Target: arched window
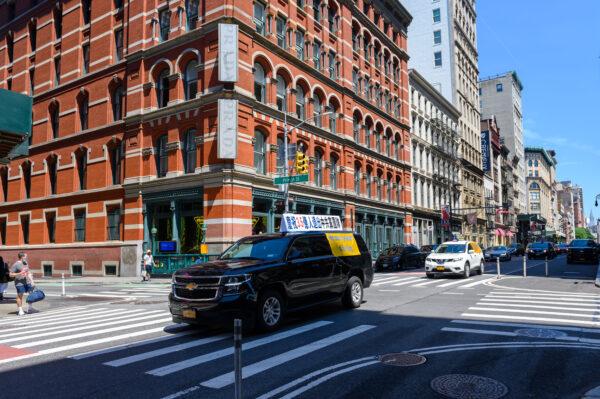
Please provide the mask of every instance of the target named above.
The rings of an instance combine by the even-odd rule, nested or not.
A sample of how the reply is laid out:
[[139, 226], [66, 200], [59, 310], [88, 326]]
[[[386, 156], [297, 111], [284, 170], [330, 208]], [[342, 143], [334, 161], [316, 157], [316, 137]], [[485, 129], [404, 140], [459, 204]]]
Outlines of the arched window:
[[265, 137], [260, 131], [255, 131], [254, 136], [254, 167], [257, 173], [266, 174], [266, 162], [265, 158], [266, 150], [266, 142]]
[[169, 73], [169, 69], [164, 69], [159, 75], [156, 83], [156, 87], [157, 103], [159, 108], [166, 107], [169, 101], [169, 79], [168, 77]]
[[30, 41], [31, 51], [36, 51], [37, 37], [37, 20], [33, 19], [29, 24], [29, 37]]
[[388, 179], [386, 183], [387, 202], [390, 203], [392, 202], [392, 185], [391, 176], [388, 176]]
[[372, 194], [371, 188], [372, 178], [372, 174], [370, 169], [367, 169], [366, 176], [366, 187], [367, 197], [370, 198], [371, 198]]
[[359, 164], [355, 164], [354, 173], [354, 190], [355, 194], [360, 195], [361, 189], [360, 185], [361, 169]]
[[124, 115], [123, 109], [124, 101], [123, 103], [124, 95], [123, 85], [119, 85], [113, 90], [112, 97], [112, 103], [113, 121], [117, 121], [122, 119]]
[[187, 65], [185, 70], [184, 79], [185, 100], [190, 100], [196, 98], [198, 87], [198, 82], [197, 61], [193, 60], [187, 63]]
[[8, 201], [8, 167], [4, 167], [0, 169], [0, 177], [2, 188], [3, 193], [3, 197], [4, 203]]
[[12, 32], [10, 32], [6, 34], [7, 52], [9, 63], [12, 63], [14, 58], [14, 38]]
[[82, 0], [82, 13], [84, 25], [86, 25], [90, 23], [91, 15], [91, 6], [92, 0]]
[[264, 103], [266, 103], [266, 85], [265, 72], [263, 68], [260, 63], [254, 63], [254, 94], [257, 101]]
[[57, 167], [58, 159], [56, 155], [51, 155], [47, 160], [48, 174], [50, 186], [50, 194], [54, 196], [57, 192]]
[[357, 144], [358, 143], [360, 139], [360, 119], [359, 115], [355, 113], [353, 116], [353, 134], [354, 140]]
[[323, 114], [322, 105], [322, 101], [319, 95], [315, 93], [314, 98], [314, 120], [315, 126], [320, 127], [322, 127], [322, 112]]
[[25, 198], [29, 199], [31, 196], [31, 164], [29, 161], [25, 161], [21, 166], [23, 174], [23, 180], [25, 192]]
[[540, 190], [540, 187], [538, 183], [534, 182], [530, 184], [530, 190]]
[[305, 93], [303, 88], [299, 85], [297, 85], [296, 94], [296, 110], [297, 116], [300, 120], [304, 120], [306, 118], [305, 113]]
[[[278, 156], [276, 165], [278, 174], [283, 175], [285, 164], [285, 162], [283, 158]], [[283, 154], [284, 142], [283, 138], [281, 137], [277, 137], [277, 146], [279, 151], [282, 151], [279, 153]]]
[[317, 148], [315, 150], [314, 177], [315, 185], [319, 187], [323, 186], [323, 177], [322, 168], [323, 158], [323, 154], [321, 150]]
[[371, 148], [371, 135], [372, 127], [371, 123], [367, 122], [365, 125], [365, 144], [367, 148]]
[[110, 160], [111, 170], [112, 184], [115, 185], [121, 184], [122, 176], [122, 172], [121, 163], [123, 159], [123, 155], [124, 147], [123, 142], [120, 142], [112, 146], [110, 150]]
[[534, 161], [534, 166], [537, 167], [539, 166], [539, 162], [536, 158]]
[[377, 179], [376, 180], [376, 186], [377, 200], [381, 201], [382, 199], [382, 180], [381, 175], [378, 175]]
[[531, 159], [529, 160], [528, 161], [528, 166], [531, 167], [533, 166], [533, 163]]
[[329, 107], [328, 111], [330, 112], [329, 117], [329, 130], [333, 133], [337, 133], [337, 118], [338, 108], [336, 103], [330, 101]]
[[330, 188], [334, 190], [337, 190], [337, 170], [339, 162], [338, 158], [336, 155], [332, 154], [330, 157]]
[[163, 135], [158, 138], [156, 142], [155, 153], [155, 159], [156, 163], [157, 177], [165, 177], [168, 171], [168, 164], [167, 141], [167, 135]]
[[192, 30], [196, 28], [198, 19], [198, 15], [199, 1], [197, 0], [186, 0], [186, 23], [188, 31]]
[[190, 129], [184, 134], [183, 147], [183, 153], [184, 169], [185, 173], [194, 173], [196, 168], [196, 154], [197, 150], [196, 143], [196, 129]]
[[87, 130], [88, 128], [89, 105], [89, 96], [86, 94], [80, 99], [79, 104], [79, 110], [80, 124], [81, 130]]
[[57, 1], [58, 6], [53, 8], [53, 18], [54, 30], [56, 39], [58, 39], [62, 37], [62, 8], [58, 2]]
[[277, 75], [277, 109], [280, 111], [287, 112], [287, 85], [285, 79], [281, 75]]
[[76, 163], [78, 176], [79, 188], [81, 190], [86, 190], [87, 164], [87, 149], [83, 148], [76, 154]]
[[59, 115], [60, 111], [60, 107], [57, 103], [50, 107], [50, 120], [52, 133], [52, 137], [54, 138], [58, 138], [59, 136], [59, 127], [60, 119]]

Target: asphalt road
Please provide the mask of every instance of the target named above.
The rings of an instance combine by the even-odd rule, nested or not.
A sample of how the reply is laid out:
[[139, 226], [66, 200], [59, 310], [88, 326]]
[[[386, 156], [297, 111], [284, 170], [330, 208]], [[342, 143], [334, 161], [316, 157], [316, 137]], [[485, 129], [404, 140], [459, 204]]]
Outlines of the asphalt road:
[[[600, 290], [593, 285], [597, 265], [566, 265], [563, 256], [549, 262], [549, 277], [545, 277], [544, 261], [529, 261], [526, 279], [521, 276], [523, 268], [521, 258], [501, 263], [502, 278], [497, 279], [495, 264], [486, 264], [486, 274], [468, 279], [455, 278], [428, 280], [420, 269], [378, 274], [372, 287], [365, 291], [365, 302], [359, 310], [345, 311], [335, 303], [290, 316], [280, 332], [243, 337], [243, 398], [439, 398], [443, 397], [496, 398], [579, 398], [600, 383], [595, 367], [600, 360]], [[0, 376], [2, 397], [87, 398], [233, 398], [231, 330], [204, 330], [175, 325], [169, 320], [165, 285], [118, 284], [110, 286], [68, 286], [68, 298], [55, 297], [61, 286], [45, 285], [49, 295], [42, 312], [20, 318], [10, 315], [0, 319]]]

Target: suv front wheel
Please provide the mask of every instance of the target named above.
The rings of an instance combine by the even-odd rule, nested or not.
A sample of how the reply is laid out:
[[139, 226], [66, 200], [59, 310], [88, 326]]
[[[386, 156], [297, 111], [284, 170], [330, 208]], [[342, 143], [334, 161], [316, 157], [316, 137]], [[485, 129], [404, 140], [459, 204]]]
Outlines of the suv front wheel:
[[354, 276], [348, 280], [347, 286], [342, 298], [342, 304], [347, 308], [351, 309], [360, 307], [363, 299], [363, 286], [361, 281], [358, 277]]
[[257, 323], [260, 330], [267, 331], [272, 331], [277, 329], [281, 324], [284, 312], [284, 305], [282, 296], [276, 290], [267, 290], [260, 297], [257, 308]]
[[467, 261], [464, 267], [464, 273], [463, 278], [468, 279], [470, 276], [470, 265]]

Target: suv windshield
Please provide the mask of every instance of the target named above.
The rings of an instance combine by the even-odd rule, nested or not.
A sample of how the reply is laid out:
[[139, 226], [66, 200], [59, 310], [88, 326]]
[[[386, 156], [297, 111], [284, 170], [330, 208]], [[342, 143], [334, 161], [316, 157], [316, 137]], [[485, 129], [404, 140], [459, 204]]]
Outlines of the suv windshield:
[[498, 251], [505, 251], [507, 248], [504, 246], [495, 246], [491, 248], [491, 250]]
[[268, 261], [273, 260], [279, 260], [284, 258], [287, 249], [290, 241], [290, 237], [249, 237], [240, 240], [234, 244], [223, 253], [220, 258], [221, 260], [234, 259], [255, 259]]
[[529, 245], [529, 248], [540, 249], [546, 249], [548, 248], [548, 244], [546, 243], [533, 243]]
[[586, 247], [590, 246], [590, 244], [589, 240], [573, 240], [570, 245], [572, 247]]
[[438, 253], [464, 253], [466, 248], [466, 244], [442, 244], [437, 248], [435, 252]]

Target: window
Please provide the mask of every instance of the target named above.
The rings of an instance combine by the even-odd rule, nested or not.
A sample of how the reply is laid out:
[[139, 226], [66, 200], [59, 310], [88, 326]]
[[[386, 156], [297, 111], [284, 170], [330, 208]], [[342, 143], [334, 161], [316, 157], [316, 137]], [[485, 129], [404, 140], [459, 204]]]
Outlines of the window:
[[198, 80], [197, 63], [194, 59], [187, 64], [185, 71], [184, 78], [185, 99], [190, 100], [196, 98], [198, 86]]
[[37, 37], [37, 24], [36, 20], [33, 20], [29, 25], [29, 37], [30, 41], [31, 51], [36, 51]]
[[337, 10], [330, 6], [328, 8], [328, 27], [330, 32], [335, 34], [337, 31], [337, 20], [336, 11]]
[[528, 166], [531, 167], [532, 167], [533, 163], [531, 159], [529, 160], [528, 161]]
[[61, 66], [61, 58], [62, 57], [58, 56], [54, 58], [54, 85], [55, 87], [59, 85], [60, 84]]
[[265, 7], [262, 3], [258, 2], [254, 2], [254, 21], [256, 29], [257, 32], [262, 35], [265, 35]]
[[23, 179], [25, 191], [25, 198], [29, 199], [30, 198], [31, 190], [31, 163], [27, 161], [22, 164]]
[[360, 166], [356, 165], [355, 167], [354, 174], [354, 188], [355, 194], [360, 195]]
[[287, 47], [286, 40], [286, 28], [287, 22], [285, 18], [281, 16], [277, 16], [276, 19], [276, 33], [278, 46], [285, 48]]
[[9, 61], [9, 63], [12, 63], [13, 62], [14, 54], [14, 40], [12, 34], [7, 34], [6, 38], [7, 44], [7, 53]]
[[34, 95], [35, 85], [35, 69], [33, 68], [32, 67], [29, 71], [29, 77], [30, 91], [30, 95], [32, 96]]
[[359, 73], [357, 69], [353, 69], [352, 72], [352, 76], [353, 90], [355, 94], [358, 94], [359, 90], [358, 80], [359, 78]]
[[287, 90], [286, 83], [284, 79], [281, 75], [277, 75], [277, 109], [280, 111], [287, 112]]
[[496, 91], [499, 92], [503, 92], [503, 85], [502, 83], [498, 83], [497, 85], [496, 83]]
[[115, 47], [116, 61], [118, 62], [122, 60], [123, 58], [123, 29], [119, 29], [115, 31]]
[[107, 276], [116, 276], [118, 275], [117, 270], [118, 267], [117, 264], [105, 264], [104, 267], [104, 275]]
[[123, 0], [114, 0], [115, 8], [115, 9], [119, 10], [123, 8]]
[[372, 181], [371, 175], [371, 171], [368, 170], [366, 174], [366, 191], [367, 197], [369, 197], [370, 198], [372, 194], [371, 189], [371, 179]]
[[305, 4], [305, 0], [296, 0], [297, 7], [301, 9], [303, 8]]
[[333, 133], [337, 133], [337, 114], [338, 110], [336, 105], [331, 103], [330, 104], [328, 111], [330, 112], [329, 117], [329, 130]]
[[82, 276], [83, 274], [83, 265], [79, 264], [72, 264], [71, 267], [71, 272], [72, 276]]
[[122, 119], [124, 114], [123, 110], [124, 102], [123, 103], [124, 97], [124, 91], [122, 85], [118, 85], [113, 91], [112, 98], [112, 103], [113, 121], [117, 121]]
[[43, 276], [46, 277], [52, 277], [53, 271], [52, 272], [53, 265], [51, 264], [44, 264], [42, 265], [43, 269]]
[[438, 23], [441, 22], [441, 13], [440, 8], [435, 8], [437, 9], [433, 9], [433, 21], [434, 23]]
[[23, 243], [25, 244], [29, 244], [29, 231], [30, 217], [27, 215], [23, 215], [25, 216], [21, 216], [21, 224], [23, 239]]
[[168, 8], [164, 9], [159, 12], [160, 36], [160, 41], [163, 42], [168, 40], [170, 31], [170, 12]]
[[442, 65], [442, 52], [440, 51], [434, 53], [434, 66], [437, 67], [441, 67]]
[[331, 256], [332, 254], [330, 245], [324, 235], [314, 235], [312, 236], [308, 236], [297, 238], [292, 245], [288, 253], [287, 260], [312, 258], [317, 257]]
[[3, 197], [3, 199], [6, 203], [8, 200], [8, 169], [7, 167], [3, 167], [0, 171], [0, 176], [2, 187]]
[[89, 44], [85, 44], [82, 46], [83, 66], [83, 73], [85, 74], [89, 73], [89, 65], [90, 61], [89, 54]]
[[266, 84], [265, 73], [263, 67], [258, 63], [254, 63], [254, 94], [257, 101], [264, 103], [266, 103]]
[[304, 58], [304, 32], [300, 30], [296, 30], [296, 54], [299, 59], [303, 60]]
[[296, 113], [298, 118], [302, 120], [306, 119], [305, 110], [305, 93], [303, 87], [299, 85], [297, 85], [296, 94]]
[[537, 177], [539, 177], [539, 171], [537, 170], [534, 171], [534, 176]]
[[196, 28], [198, 19], [198, 15], [199, 1], [197, 0], [186, 0], [186, 27], [188, 31], [190, 31]]
[[321, 100], [319, 96], [315, 96], [314, 109], [314, 120], [315, 126], [320, 127], [322, 127], [322, 107]]
[[357, 144], [359, 142], [360, 136], [360, 124], [359, 117], [355, 114], [353, 117], [353, 134], [354, 140]]
[[313, 60], [315, 69], [320, 70], [321, 68], [321, 60], [320, 53], [321, 43], [316, 40], [314, 40], [313, 45]]
[[58, 103], [51, 108], [50, 113], [50, 117], [51, 127], [53, 138], [58, 138], [59, 136], [59, 124], [60, 118], [59, 113], [60, 109]]
[[56, 218], [56, 214], [54, 213], [46, 213], [46, 223], [48, 235], [48, 242], [51, 243], [55, 243]]
[[323, 155], [322, 151], [320, 149], [316, 149], [315, 151], [314, 172], [314, 181], [316, 186], [321, 187], [323, 184], [323, 170], [322, 172]]
[[437, 30], [433, 32], [434, 42], [435, 45], [441, 44], [442, 41], [441, 30]]
[[331, 50], [328, 54], [328, 66], [329, 76], [332, 80], [336, 78], [335, 59], [336, 54], [332, 51]]
[[155, 152], [155, 156], [157, 172], [157, 177], [165, 177], [167, 173], [168, 169], [168, 164], [167, 141], [167, 135], [162, 135], [157, 139]]
[[338, 159], [335, 155], [331, 155], [330, 158], [330, 188], [334, 190], [338, 189], [337, 188], [337, 175]]
[[365, 143], [367, 148], [370, 148], [371, 146], [371, 127], [370, 125], [366, 125], [365, 128]]
[[8, 20], [11, 21], [15, 18], [16, 14], [16, 1], [15, 1], [11, 3], [8, 3]]
[[254, 167], [257, 173], [266, 174], [266, 164], [265, 159], [266, 147], [266, 143], [265, 136], [260, 132], [256, 131], [254, 135]]
[[124, 147], [122, 142], [113, 146], [111, 149], [110, 160], [111, 170], [112, 184], [117, 185], [121, 183], [121, 164], [123, 157], [123, 149]]
[[379, 176], [376, 180], [376, 192], [377, 198], [380, 202], [382, 199], [382, 181], [380, 177]]
[[87, 161], [87, 151], [85, 148], [81, 151], [80, 151], [76, 158], [79, 187], [81, 191], [86, 189]]
[[12, 78], [10, 77], [9, 78], [8, 77], [6, 81], [7, 89], [8, 91], [12, 90]]
[[80, 124], [81, 130], [86, 130], [88, 129], [88, 125], [89, 103], [89, 99], [88, 95], [85, 95], [80, 101], [79, 108]]
[[532, 191], [534, 192], [530, 192], [530, 199], [533, 201], [539, 201], [540, 199], [540, 192], [538, 191]]
[[57, 192], [56, 188], [57, 188], [57, 156], [53, 156], [48, 159], [48, 169], [50, 188], [50, 194], [54, 196]]
[[539, 162], [536, 158], [534, 161], [534, 166], [537, 167], [539, 166]]
[[185, 134], [184, 138], [183, 149], [184, 163], [185, 173], [194, 173], [196, 168], [196, 129], [189, 129]]
[[316, 22], [320, 22], [321, 18], [321, 0], [313, 0], [313, 15], [314, 19]]
[[169, 101], [169, 77], [168, 79], [169, 71], [166, 69], [159, 74], [156, 84], [157, 101], [159, 109], [167, 106]]
[[56, 6], [53, 10], [53, 16], [54, 28], [56, 39], [60, 39], [62, 36], [62, 8]]
[[90, 23], [91, 15], [91, 5], [92, 1], [90, 0], [82, 0], [82, 13], [84, 25], [86, 25]]
[[107, 239], [110, 241], [116, 240], [120, 240], [121, 211], [120, 208], [112, 208], [107, 211]]

